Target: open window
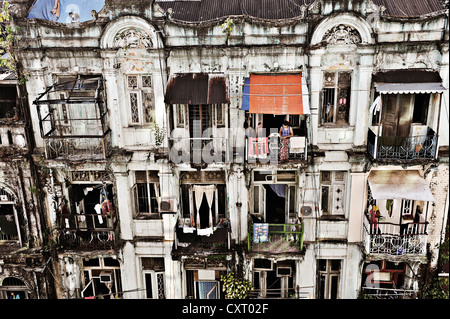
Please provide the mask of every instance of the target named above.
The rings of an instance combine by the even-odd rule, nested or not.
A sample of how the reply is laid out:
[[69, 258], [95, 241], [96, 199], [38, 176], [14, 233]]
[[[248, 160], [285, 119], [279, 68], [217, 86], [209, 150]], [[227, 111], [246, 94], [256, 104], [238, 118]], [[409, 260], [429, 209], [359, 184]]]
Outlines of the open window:
[[0, 241], [20, 241], [19, 225], [17, 221], [17, 213], [15, 205], [15, 201], [13, 197], [4, 189], [0, 188]]
[[337, 259], [318, 259], [318, 266], [319, 288], [318, 292], [319, 296], [319, 299], [339, 299], [340, 282], [341, 268], [341, 260]]
[[164, 258], [151, 258], [143, 257], [141, 259], [142, 267], [142, 271], [145, 287], [145, 298], [150, 299], [165, 299], [165, 286], [164, 263]]
[[83, 258], [83, 274], [84, 284], [81, 293], [81, 297], [85, 299], [113, 299], [123, 297], [120, 295], [122, 292], [120, 270], [120, 264], [118, 260], [112, 257], [99, 257], [97, 258]]
[[146, 218], [160, 218], [158, 203], [159, 195], [159, 177], [157, 171], [135, 171], [135, 183], [132, 189], [132, 193], [134, 202], [134, 216], [139, 219]]
[[321, 171], [320, 176], [320, 188], [321, 206], [322, 214], [329, 215], [345, 215], [346, 174], [346, 172], [340, 171]]
[[350, 99], [351, 87], [351, 72], [335, 71], [325, 71], [324, 74], [322, 97], [321, 119], [321, 123], [324, 124], [347, 125], [349, 120]]
[[13, 118], [18, 113], [17, 104], [17, 90], [15, 85], [0, 85], [0, 119], [6, 119]]
[[257, 258], [253, 260], [253, 285], [254, 289], [252, 293], [258, 295], [254, 297], [265, 298], [288, 298], [295, 295], [295, 262], [291, 260], [279, 261], [275, 263], [273, 260]]
[[1, 283], [0, 281], [0, 299], [28, 299], [28, 289], [23, 281], [15, 277], [5, 277]]

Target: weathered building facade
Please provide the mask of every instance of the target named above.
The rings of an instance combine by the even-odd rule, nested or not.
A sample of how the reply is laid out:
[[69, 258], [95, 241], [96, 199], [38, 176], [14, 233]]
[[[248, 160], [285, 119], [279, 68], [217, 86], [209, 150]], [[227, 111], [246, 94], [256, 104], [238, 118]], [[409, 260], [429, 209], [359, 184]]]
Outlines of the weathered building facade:
[[[254, 289], [250, 296], [268, 298], [357, 298], [362, 294], [415, 294], [422, 265], [436, 266], [437, 250], [448, 214], [448, 12], [443, 1], [226, 1], [97, 1], [91, 7], [68, 7], [65, 1], [37, 1], [12, 1], [15, 20], [22, 30], [18, 53], [29, 78], [26, 84], [35, 160], [42, 156], [43, 213], [57, 239], [57, 258], [51, 259], [57, 273], [57, 298], [223, 298], [219, 275], [233, 271], [251, 282]], [[54, 3], [60, 3], [61, 11], [54, 17], [47, 15]], [[282, 123], [288, 120], [293, 134], [288, 142]], [[81, 20], [71, 22], [70, 11], [78, 14]]]

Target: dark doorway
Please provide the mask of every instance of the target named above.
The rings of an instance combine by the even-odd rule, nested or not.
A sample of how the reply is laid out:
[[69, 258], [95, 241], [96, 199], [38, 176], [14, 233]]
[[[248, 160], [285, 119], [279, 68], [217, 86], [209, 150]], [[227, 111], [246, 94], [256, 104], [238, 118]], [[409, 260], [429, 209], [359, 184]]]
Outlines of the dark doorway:
[[[286, 206], [285, 201], [285, 197], [280, 196], [283, 192], [285, 195], [285, 190], [286, 186], [284, 184], [280, 185], [272, 184], [270, 185], [264, 185], [266, 192], [266, 223], [283, 224], [285, 223], [285, 208]], [[277, 189], [278, 194], [274, 191], [273, 187]], [[284, 193], [282, 188], [284, 187]]]

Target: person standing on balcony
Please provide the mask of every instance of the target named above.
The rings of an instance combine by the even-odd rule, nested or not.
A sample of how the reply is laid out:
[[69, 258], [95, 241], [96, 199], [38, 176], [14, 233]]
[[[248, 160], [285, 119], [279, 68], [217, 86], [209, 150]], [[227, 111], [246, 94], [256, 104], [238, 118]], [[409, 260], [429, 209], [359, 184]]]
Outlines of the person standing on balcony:
[[294, 136], [292, 126], [291, 128], [288, 121], [284, 121], [281, 127], [280, 128], [279, 133], [281, 141], [280, 150], [280, 161], [284, 161], [288, 159], [289, 149], [289, 145], [290, 137]]

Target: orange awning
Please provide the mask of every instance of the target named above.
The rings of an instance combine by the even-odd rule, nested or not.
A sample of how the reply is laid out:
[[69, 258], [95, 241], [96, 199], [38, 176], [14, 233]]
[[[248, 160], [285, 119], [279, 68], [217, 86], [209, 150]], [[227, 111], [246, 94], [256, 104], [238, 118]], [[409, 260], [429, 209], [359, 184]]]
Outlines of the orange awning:
[[249, 104], [249, 113], [282, 115], [287, 114], [297, 115], [304, 114], [309, 114], [309, 109], [304, 108], [302, 89], [302, 78], [301, 74], [251, 74], [250, 77]]

